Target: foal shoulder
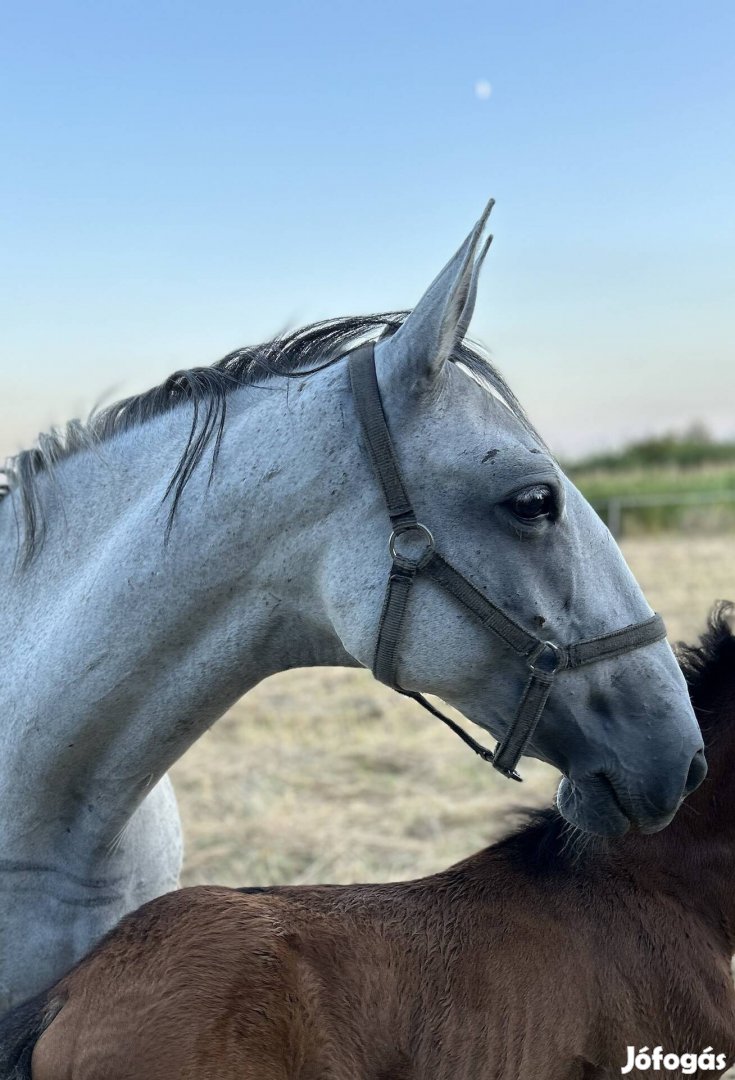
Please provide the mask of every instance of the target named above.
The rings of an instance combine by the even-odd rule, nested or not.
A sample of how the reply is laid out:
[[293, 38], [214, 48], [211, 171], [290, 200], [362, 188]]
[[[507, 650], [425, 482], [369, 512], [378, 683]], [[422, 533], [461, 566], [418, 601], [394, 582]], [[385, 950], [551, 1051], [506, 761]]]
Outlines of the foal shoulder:
[[193, 886], [157, 898], [126, 917], [54, 989], [54, 997], [64, 1004], [39, 1040], [33, 1053], [33, 1080], [160, 1080], [190, 1075], [191, 1062], [203, 1062], [196, 1076], [209, 1076], [204, 1063], [211, 1046], [216, 1046], [221, 1068], [216, 1076], [230, 1076], [223, 1063], [230, 1053], [237, 1056], [245, 1043], [253, 1043], [250, 1032], [262, 1024], [265, 1011], [279, 1024], [271, 1006], [293, 983], [285, 923], [279, 914], [285, 900], [242, 895], [231, 889]]

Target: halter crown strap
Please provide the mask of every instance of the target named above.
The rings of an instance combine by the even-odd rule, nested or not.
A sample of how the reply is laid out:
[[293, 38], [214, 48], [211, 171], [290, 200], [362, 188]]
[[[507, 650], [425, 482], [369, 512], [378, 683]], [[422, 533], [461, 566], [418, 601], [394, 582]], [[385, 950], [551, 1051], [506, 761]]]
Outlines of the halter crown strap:
[[[388, 543], [392, 564], [383, 605], [372, 668], [376, 678], [414, 700], [454, 730], [473, 750], [509, 778], [520, 780], [516, 767], [535, 731], [558, 672], [598, 662], [659, 641], [667, 635], [660, 615], [606, 635], [565, 646], [537, 637], [526, 630], [484, 595], [481, 591], [437, 551], [431, 531], [417, 520], [397, 461], [383, 407], [375, 370], [374, 346], [371, 342], [349, 354], [350, 379], [355, 405], [370, 460], [384, 498], [393, 529]], [[397, 681], [397, 652], [413, 582], [419, 572], [425, 575], [460, 602], [484, 626], [525, 659], [530, 673], [514, 720], [494, 752], [488, 750], [417, 692], [404, 690]], [[424, 551], [416, 557], [401, 553], [398, 542], [399, 535], [411, 532], [422, 539]]]
[[416, 522], [415, 514], [406, 490], [396, 457], [382, 404], [374, 359], [374, 347], [371, 343], [350, 354], [349, 367], [353, 397], [371, 463], [382, 492], [391, 522], [394, 526], [402, 522]]

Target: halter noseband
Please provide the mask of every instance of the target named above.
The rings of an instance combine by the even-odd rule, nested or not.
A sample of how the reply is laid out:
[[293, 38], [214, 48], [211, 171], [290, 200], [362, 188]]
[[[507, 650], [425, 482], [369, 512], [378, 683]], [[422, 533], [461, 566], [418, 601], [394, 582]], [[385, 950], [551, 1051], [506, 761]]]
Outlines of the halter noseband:
[[[398, 466], [382, 404], [375, 367], [374, 345], [370, 342], [349, 354], [351, 387], [368, 453], [385, 502], [392, 527], [388, 545], [392, 561], [379, 627], [372, 669], [376, 678], [406, 696], [411, 697], [455, 731], [471, 748], [509, 779], [522, 780], [515, 767], [534, 734], [558, 672], [609, 659], [662, 640], [667, 634], [660, 614], [603, 636], [565, 645], [542, 639], [528, 632], [482, 594], [479, 589], [438, 552], [431, 530], [417, 520]], [[412, 585], [420, 572], [458, 600], [481, 624], [499, 637], [527, 662], [528, 679], [514, 720], [494, 752], [481, 745], [418, 692], [405, 690], [397, 683], [397, 651]], [[398, 536], [410, 532], [422, 538], [424, 550], [418, 557], [409, 557], [398, 549]]]

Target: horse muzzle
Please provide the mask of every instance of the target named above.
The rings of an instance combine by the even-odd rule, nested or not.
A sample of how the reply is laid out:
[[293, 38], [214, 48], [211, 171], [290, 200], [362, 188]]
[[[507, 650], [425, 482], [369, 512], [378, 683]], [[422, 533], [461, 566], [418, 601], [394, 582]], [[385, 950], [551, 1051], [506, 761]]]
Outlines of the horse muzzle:
[[684, 799], [701, 784], [708, 772], [703, 750], [699, 747], [692, 757], [684, 784], [673, 782], [666, 787], [660, 785], [654, 800], [649, 794], [637, 793], [615, 776], [606, 773], [588, 774], [577, 779], [563, 778], [558, 789], [557, 804], [561, 813], [570, 823], [586, 832], [605, 837], [621, 836], [633, 828], [645, 834], [658, 832], [671, 822]]

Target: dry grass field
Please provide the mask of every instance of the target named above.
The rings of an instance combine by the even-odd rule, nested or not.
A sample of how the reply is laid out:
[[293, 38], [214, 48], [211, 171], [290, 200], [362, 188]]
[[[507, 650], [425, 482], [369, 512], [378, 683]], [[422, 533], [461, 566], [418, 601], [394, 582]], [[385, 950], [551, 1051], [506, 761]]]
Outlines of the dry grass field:
[[[376, 683], [368, 672], [320, 668], [280, 674], [262, 683], [215, 725], [175, 767], [173, 774], [183, 814], [187, 845], [183, 883], [216, 882], [233, 885], [330, 881], [381, 880], [410, 877], [442, 868], [501, 835], [516, 807], [543, 804], [552, 798], [558, 776], [539, 762], [523, 762], [524, 785], [506, 782], [419, 707]], [[653, 606], [665, 616], [672, 639], [693, 639], [701, 629], [705, 615], [715, 598], [735, 598], [735, 533], [698, 539], [668, 535], [631, 539], [622, 548]]]

